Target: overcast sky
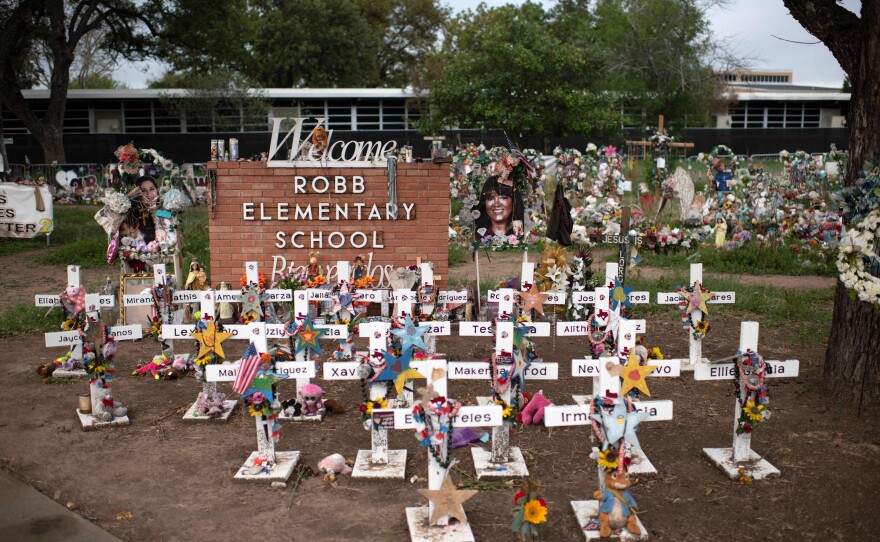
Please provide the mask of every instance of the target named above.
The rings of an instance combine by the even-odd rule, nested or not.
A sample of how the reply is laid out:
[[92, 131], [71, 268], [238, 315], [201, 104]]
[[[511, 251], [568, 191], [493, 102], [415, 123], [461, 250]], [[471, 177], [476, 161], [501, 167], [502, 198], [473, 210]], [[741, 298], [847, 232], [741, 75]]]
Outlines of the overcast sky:
[[[780, 0], [731, 0], [725, 10], [713, 10], [710, 16], [712, 27], [717, 37], [733, 47], [738, 56], [746, 58], [752, 69], [769, 69], [792, 70], [794, 84], [840, 87], [845, 74], [828, 49], [822, 44], [807, 45], [792, 43], [775, 38], [811, 43], [817, 41], [794, 20]], [[160, 77], [165, 68], [159, 61], [134, 65], [128, 63], [115, 72], [115, 77], [132, 88], [145, 88], [148, 80]], [[477, 6], [479, 2], [464, 0], [446, 0], [445, 3], [457, 12]], [[861, 7], [860, 0], [843, 0], [843, 6], [858, 14]], [[512, 3], [517, 4], [524, 3], [518, 0], [485, 0], [488, 6], [497, 6]], [[555, 2], [544, 0], [540, 4], [550, 6]]]

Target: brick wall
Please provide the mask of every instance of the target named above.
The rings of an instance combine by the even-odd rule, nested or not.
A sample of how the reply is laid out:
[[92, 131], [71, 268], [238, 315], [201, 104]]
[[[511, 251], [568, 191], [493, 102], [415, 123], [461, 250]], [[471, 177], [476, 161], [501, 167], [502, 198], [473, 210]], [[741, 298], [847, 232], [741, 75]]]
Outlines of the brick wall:
[[[279, 255], [299, 265], [307, 265], [312, 235], [323, 231], [323, 248], [314, 247], [323, 266], [335, 265], [337, 260], [353, 261], [356, 255], [373, 253], [372, 266], [399, 266], [415, 264], [417, 258], [434, 263], [434, 273], [441, 276], [440, 284], [446, 284], [448, 268], [447, 240], [449, 207], [449, 164], [417, 163], [398, 163], [397, 181], [398, 221], [386, 220], [388, 172], [385, 168], [350, 169], [346, 168], [270, 168], [260, 162], [216, 162], [208, 165], [217, 172], [216, 207], [209, 214], [209, 233], [211, 264], [211, 283], [216, 286], [224, 280], [235, 288], [244, 272], [244, 261], [256, 261], [268, 278], [273, 268], [273, 256]], [[311, 180], [319, 175], [330, 180], [330, 189], [321, 194], [313, 192]], [[294, 220], [296, 206], [312, 206], [313, 220]], [[363, 249], [351, 246], [351, 233], [360, 231], [366, 234], [367, 244]], [[328, 236], [336, 231], [344, 233], [345, 241], [341, 248], [330, 248]], [[344, 176], [349, 183], [347, 193], [334, 193], [335, 176]], [[363, 193], [351, 193], [351, 182], [353, 176], [364, 177]], [[336, 205], [349, 204], [349, 219], [336, 220]], [[318, 221], [319, 203], [329, 203], [329, 220]], [[306, 193], [295, 193], [295, 176], [306, 177]], [[278, 220], [278, 203], [288, 203], [287, 221]], [[382, 220], [366, 220], [373, 205], [377, 203]], [[244, 220], [243, 206], [254, 203], [253, 220]], [[285, 232], [286, 248], [276, 248], [278, 230]], [[305, 248], [299, 249], [291, 246], [292, 234], [298, 230], [305, 233], [295, 240]], [[410, 220], [406, 220], [403, 203], [415, 203]], [[354, 203], [364, 203], [362, 220], [357, 219]], [[372, 248], [374, 231], [384, 248]], [[272, 220], [261, 220], [261, 203], [264, 215]], [[357, 235], [355, 242], [359, 245], [364, 239]], [[332, 239], [336, 245], [341, 237], [337, 235]]]

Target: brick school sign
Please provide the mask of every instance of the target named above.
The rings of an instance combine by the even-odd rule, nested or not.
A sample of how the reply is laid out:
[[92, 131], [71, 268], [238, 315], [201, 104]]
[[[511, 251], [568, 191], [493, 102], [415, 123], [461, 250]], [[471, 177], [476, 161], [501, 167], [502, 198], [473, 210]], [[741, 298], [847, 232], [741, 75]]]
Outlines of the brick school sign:
[[434, 273], [446, 278], [448, 263], [449, 164], [397, 163], [396, 208], [389, 201], [387, 168], [315, 167], [306, 168], [270, 167], [260, 162], [212, 162], [208, 167], [216, 170], [216, 190], [208, 190], [216, 200], [209, 212], [209, 233], [212, 283], [216, 286], [223, 280], [236, 289], [246, 261], [257, 261], [261, 270], [278, 273], [285, 268], [307, 266], [310, 251], [320, 252], [319, 261], [325, 269], [340, 260], [353, 261], [356, 255], [363, 254], [369, 266], [368, 272], [383, 286], [388, 286], [387, 274], [395, 267], [413, 265], [418, 257], [435, 264]]

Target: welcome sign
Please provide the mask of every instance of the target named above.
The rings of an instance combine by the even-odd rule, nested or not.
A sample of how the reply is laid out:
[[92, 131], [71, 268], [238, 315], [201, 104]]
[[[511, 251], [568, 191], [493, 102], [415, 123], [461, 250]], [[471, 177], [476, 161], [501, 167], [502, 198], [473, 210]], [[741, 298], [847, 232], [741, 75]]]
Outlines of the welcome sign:
[[305, 119], [296, 118], [291, 131], [282, 137], [277, 123], [273, 133], [272, 156], [287, 154], [288, 143], [294, 160], [271, 160], [267, 162], [212, 162], [208, 167], [216, 170], [216, 188], [213, 192], [213, 213], [209, 222], [212, 283], [216, 286], [223, 280], [236, 289], [246, 261], [258, 261], [261, 270], [272, 276], [307, 265], [310, 252], [316, 252], [325, 272], [339, 260], [352, 262], [357, 255], [363, 256], [369, 273], [378, 284], [385, 285], [394, 268], [415, 264], [417, 258], [434, 263], [436, 275], [447, 276], [449, 200], [448, 196], [449, 164], [403, 163], [397, 165], [394, 197], [389, 197], [389, 173], [384, 156], [387, 151], [396, 147], [396, 142], [383, 143], [334, 141], [329, 130], [325, 158], [312, 161], [307, 143], [313, 133], [302, 128]]
[[[303, 138], [303, 127], [308, 118], [304, 117], [289, 118], [272, 118], [273, 123], [268, 162], [269, 167], [343, 167], [348, 168], [384, 166], [389, 154], [397, 148], [397, 142], [337, 141], [333, 141], [333, 130], [324, 128], [325, 118], [316, 118], [316, 125], [307, 133], [307, 137]], [[293, 127], [279, 140], [282, 124], [286, 120], [293, 120]], [[310, 145], [318, 132], [326, 134], [326, 140], [319, 146]], [[285, 147], [290, 140], [287, 159], [282, 159], [277, 155]]]

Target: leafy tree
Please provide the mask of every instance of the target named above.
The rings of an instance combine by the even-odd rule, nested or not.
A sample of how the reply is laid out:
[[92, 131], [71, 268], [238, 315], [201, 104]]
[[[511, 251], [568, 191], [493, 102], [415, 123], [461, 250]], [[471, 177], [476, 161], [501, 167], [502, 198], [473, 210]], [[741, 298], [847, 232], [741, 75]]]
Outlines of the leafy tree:
[[[65, 162], [62, 132], [67, 94], [70, 84], [70, 69], [75, 60], [82, 40], [90, 32], [101, 27], [107, 28], [103, 38], [105, 48], [135, 59], [143, 47], [146, 39], [145, 28], [152, 31], [152, 24], [131, 0], [84, 0], [67, 3], [67, 10], [63, 0], [0, 0], [0, 98], [9, 110], [20, 119], [41, 145], [46, 162]], [[51, 75], [48, 86], [50, 93], [48, 108], [42, 116], [38, 116], [24, 99], [21, 90], [30, 86], [34, 78], [33, 69], [25, 67], [21, 59], [34, 59], [35, 45], [39, 40], [46, 43], [51, 53]]]
[[356, 4], [370, 26], [374, 35], [382, 38], [378, 53], [377, 79], [369, 86], [396, 87], [400, 88], [409, 86], [415, 78], [424, 72], [428, 56], [436, 51], [439, 44], [439, 35], [438, 30], [444, 28], [449, 18], [450, 9], [442, 6], [435, 0], [355, 0]]
[[247, 80], [235, 73], [216, 72], [208, 75], [190, 75], [182, 77], [166, 74], [168, 81], [173, 82], [174, 86], [162, 87], [152, 83], [151, 88], [186, 88], [181, 94], [162, 93], [159, 98], [163, 106], [179, 114], [185, 113], [189, 132], [201, 129], [205, 131], [240, 131], [243, 124], [265, 124], [269, 107], [269, 103], [262, 94], [251, 89]]
[[[70, 67], [70, 88], [78, 89], [97, 88], [107, 89], [120, 88], [126, 88], [123, 84], [115, 81], [112, 77], [119, 55], [105, 47], [103, 37], [107, 29], [101, 26], [83, 35], [80, 41], [77, 53]], [[48, 87], [51, 83], [54, 59], [49, 43], [38, 39], [35, 44], [35, 66], [38, 84]], [[68, 6], [67, 13], [68, 18], [72, 13], [72, 6]]]
[[712, 39], [707, 10], [720, 8], [719, 2], [700, 0], [599, 0], [596, 5], [594, 34], [606, 59], [605, 69], [601, 78], [603, 88], [616, 92], [630, 105], [638, 106], [652, 119], [661, 114], [666, 116], [673, 128], [681, 126], [687, 116], [697, 116], [697, 122], [708, 120], [708, 111], [721, 89], [719, 80], [715, 75], [712, 66], [725, 67], [734, 61], [731, 55]]
[[540, 5], [527, 2], [520, 6], [508, 5], [489, 9], [483, 3], [474, 11], [464, 11], [449, 26], [440, 64], [446, 63], [443, 76], [430, 83], [430, 110], [422, 130], [437, 130], [448, 125], [503, 130], [519, 141], [530, 135], [556, 135], [583, 134], [593, 137], [607, 136], [618, 129], [620, 115], [612, 110], [610, 97], [597, 91], [596, 74], [603, 68], [597, 61], [599, 56], [588, 41], [566, 34], [564, 30], [578, 23], [559, 12], [546, 12]]
[[[853, 13], [832, 0], [783, 0], [793, 17], [809, 32], [826, 45], [847, 75], [851, 88], [850, 110], [847, 125], [849, 133], [849, 159], [844, 181], [845, 186], [854, 186], [859, 178], [859, 171], [865, 162], [880, 160], [880, 56], [880, 0], [862, 0], [859, 16]], [[838, 281], [831, 328], [825, 360], [824, 373], [834, 391], [850, 399], [858, 398], [860, 403], [865, 394], [876, 399], [880, 394], [880, 358], [877, 354], [880, 349], [880, 311], [874, 306], [850, 297], [842, 283]]]

